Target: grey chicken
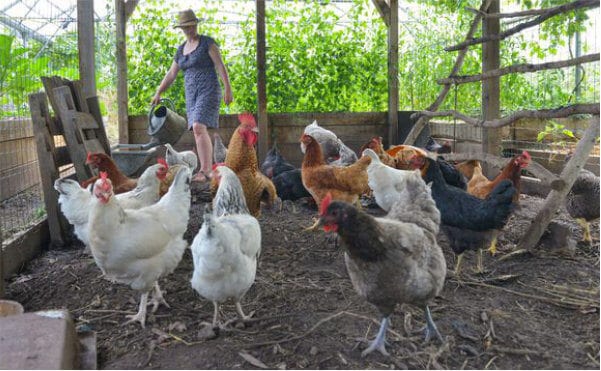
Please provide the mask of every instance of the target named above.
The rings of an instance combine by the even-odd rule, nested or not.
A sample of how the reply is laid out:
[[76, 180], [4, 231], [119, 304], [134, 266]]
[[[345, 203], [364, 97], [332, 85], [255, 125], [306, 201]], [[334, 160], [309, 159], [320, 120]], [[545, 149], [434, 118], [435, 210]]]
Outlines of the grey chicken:
[[223, 142], [221, 137], [220, 136], [216, 131], [214, 134], [213, 157], [214, 163], [218, 164], [220, 163], [224, 163], [226, 158], [228, 149], [227, 148]]
[[[340, 143], [336, 135], [331, 131], [319, 126], [315, 120], [311, 124], [306, 126], [303, 133], [312, 137], [319, 143], [322, 149], [323, 157], [326, 162], [329, 163], [339, 159], [341, 155], [340, 150]], [[306, 148], [302, 142], [301, 144], [301, 149], [302, 153], [305, 153]]]
[[[592, 242], [589, 225], [589, 222], [600, 217], [599, 177], [587, 170], [581, 169], [570, 191], [566, 196], [565, 205], [568, 212], [583, 228], [583, 241], [588, 242]], [[566, 157], [566, 163], [571, 158], [571, 154]]]

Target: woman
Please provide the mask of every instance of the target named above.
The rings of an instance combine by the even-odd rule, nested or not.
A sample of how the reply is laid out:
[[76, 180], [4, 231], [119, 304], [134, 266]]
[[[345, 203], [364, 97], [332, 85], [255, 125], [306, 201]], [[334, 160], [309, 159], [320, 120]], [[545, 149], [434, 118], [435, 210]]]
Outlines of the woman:
[[204, 182], [209, 180], [212, 167], [212, 144], [206, 127], [218, 128], [219, 108], [222, 94], [216, 71], [218, 72], [225, 89], [223, 96], [225, 104], [229, 105], [233, 100], [228, 74], [217, 45], [213, 39], [207, 36], [198, 34], [197, 27], [199, 21], [192, 10], [186, 10], [179, 13], [176, 28], [181, 28], [187, 40], [178, 47], [173, 63], [163, 79], [152, 101], [153, 104], [158, 104], [162, 93], [173, 83], [180, 69], [184, 74], [186, 105], [188, 128], [193, 130], [200, 164], [200, 169], [194, 180]]

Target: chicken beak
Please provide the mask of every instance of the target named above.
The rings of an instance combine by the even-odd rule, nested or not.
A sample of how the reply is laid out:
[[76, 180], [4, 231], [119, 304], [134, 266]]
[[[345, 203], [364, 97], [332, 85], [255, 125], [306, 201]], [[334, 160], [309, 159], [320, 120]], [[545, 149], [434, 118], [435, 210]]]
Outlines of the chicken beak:
[[320, 218], [318, 218], [313, 225], [309, 227], [304, 229], [305, 232], [313, 232], [317, 230], [322, 224], [322, 219]]
[[254, 127], [254, 128], [250, 130], [256, 133], [259, 133], [259, 128], [257, 127]]

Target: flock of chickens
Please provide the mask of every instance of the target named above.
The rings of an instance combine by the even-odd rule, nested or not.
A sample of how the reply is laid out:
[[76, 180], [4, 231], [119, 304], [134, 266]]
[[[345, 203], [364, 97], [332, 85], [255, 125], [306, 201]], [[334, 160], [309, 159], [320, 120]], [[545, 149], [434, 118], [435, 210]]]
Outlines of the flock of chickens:
[[[422, 307], [427, 324], [425, 338], [444, 341], [431, 316], [427, 303], [441, 292], [447, 272], [445, 260], [437, 239], [439, 229], [445, 234], [456, 256], [455, 274], [459, 276], [461, 259], [465, 250], [481, 250], [487, 246], [494, 255], [497, 232], [503, 228], [519, 199], [521, 172], [532, 160], [526, 151], [510, 159], [498, 176], [492, 180], [485, 177], [477, 160], [454, 165], [436, 155], [448, 151], [448, 144], [429, 143], [428, 150], [399, 144], [385, 151], [380, 137], [374, 137], [363, 146], [360, 158], [332, 132], [314, 123], [306, 127], [299, 141], [304, 157], [300, 170], [280, 156], [275, 144], [259, 169], [255, 148], [259, 133], [253, 114], [242, 114], [226, 149], [218, 135], [215, 141], [215, 164], [211, 182], [212, 204], [205, 209], [203, 223], [191, 245], [194, 267], [190, 282], [193, 289], [215, 305], [211, 329], [219, 326], [219, 304], [232, 298], [242, 320], [248, 320], [240, 301], [254, 282], [261, 248], [261, 229], [258, 220], [262, 205], [281, 209], [281, 201], [312, 198], [319, 207], [318, 219], [308, 230], [320, 228], [338, 235], [349, 275], [357, 293], [377, 308], [382, 318], [378, 335], [363, 352], [363, 357], [376, 349], [386, 355], [386, 332], [391, 314], [400, 302]], [[183, 237], [188, 225], [191, 200], [190, 182], [197, 165], [196, 155], [190, 151], [178, 152], [168, 145], [166, 156], [150, 167], [136, 180], [124, 176], [109, 156], [102, 153], [88, 154], [87, 164], [99, 169], [99, 175], [81, 183], [66, 178], [55, 181], [63, 214], [74, 227], [75, 234], [88, 248], [105, 278], [128, 285], [142, 294], [138, 311], [128, 319], [145, 325], [147, 305], [152, 304], [153, 313], [161, 304], [168, 307], [157, 282], [177, 267], [188, 244]], [[568, 198], [568, 208], [574, 217], [590, 219], [599, 218], [599, 178], [583, 172]], [[387, 215], [375, 218], [362, 210], [359, 200], [363, 194], [371, 195]], [[478, 269], [483, 269], [479, 258]]]

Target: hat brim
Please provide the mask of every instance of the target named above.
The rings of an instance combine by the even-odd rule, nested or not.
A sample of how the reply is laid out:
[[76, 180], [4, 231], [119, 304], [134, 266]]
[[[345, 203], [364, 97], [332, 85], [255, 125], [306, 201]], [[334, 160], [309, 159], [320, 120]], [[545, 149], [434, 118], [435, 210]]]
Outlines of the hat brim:
[[189, 21], [179, 24], [173, 26], [174, 28], [178, 28], [190, 26], [196, 25], [200, 22], [197, 20], [193, 20]]

